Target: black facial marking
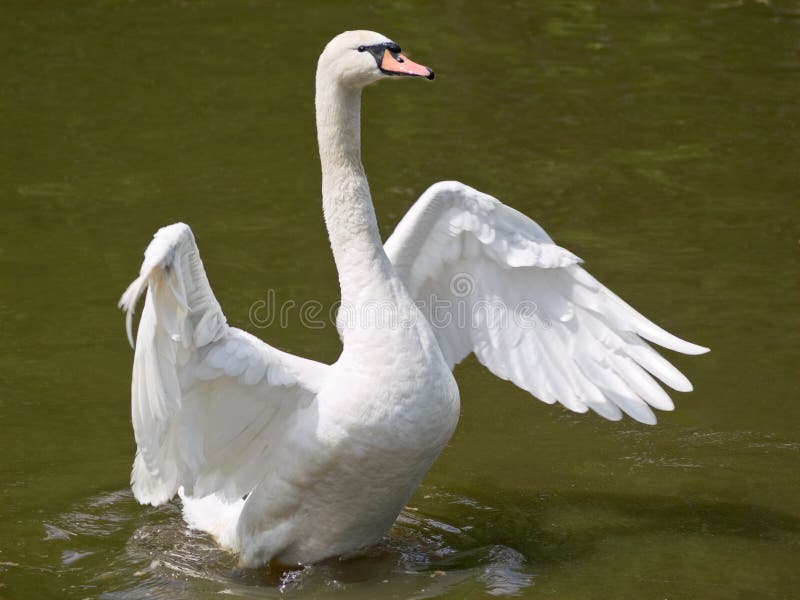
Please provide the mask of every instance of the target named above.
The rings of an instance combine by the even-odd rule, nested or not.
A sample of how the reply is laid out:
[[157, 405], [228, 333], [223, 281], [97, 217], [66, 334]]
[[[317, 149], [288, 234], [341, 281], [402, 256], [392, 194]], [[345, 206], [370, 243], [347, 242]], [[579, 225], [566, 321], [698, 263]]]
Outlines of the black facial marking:
[[356, 49], [360, 52], [368, 51], [376, 61], [377, 66], [380, 68], [384, 53], [387, 49], [400, 63], [403, 59], [399, 59], [397, 55], [401, 52], [400, 46], [394, 42], [384, 42], [368, 46], [361, 45]]

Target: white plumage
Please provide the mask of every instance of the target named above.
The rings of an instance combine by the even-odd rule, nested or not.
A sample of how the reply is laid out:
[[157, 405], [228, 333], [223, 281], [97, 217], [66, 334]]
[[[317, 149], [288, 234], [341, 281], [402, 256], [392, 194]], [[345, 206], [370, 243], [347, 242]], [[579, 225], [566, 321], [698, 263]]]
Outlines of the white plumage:
[[[692, 390], [690, 382], [676, 369], [650, 348], [643, 338], [684, 354], [701, 354], [708, 349], [680, 339], [653, 324], [581, 268], [579, 257], [553, 243], [544, 230], [529, 218], [492, 197], [457, 182], [440, 182], [430, 187], [403, 218], [385, 245], [385, 250], [411, 294], [426, 312], [443, 353], [451, 368], [472, 352], [497, 376], [511, 381], [549, 404], [557, 401], [577, 413], [590, 408], [608, 419], [621, 419], [620, 409], [642, 423], [656, 423], [650, 407], [672, 411], [673, 403], [648, 372], [679, 392]], [[438, 322], [430, 298], [461, 308], [471, 318], [468, 324], [453, 318], [446, 323]], [[466, 289], [454, 289], [460, 282]]]
[[274, 559], [286, 564], [309, 563], [375, 542], [388, 529], [453, 432], [459, 413], [458, 391], [450, 370], [471, 352], [493, 372], [549, 403], [559, 402], [576, 413], [591, 409], [609, 419], [620, 419], [623, 411], [644, 424], [656, 422], [651, 407], [670, 411], [674, 404], [653, 377], [679, 391], [692, 390], [688, 380], [649, 346], [645, 340], [691, 355], [708, 350], [673, 336], [646, 319], [588, 274], [574, 254], [556, 245], [538, 224], [492, 197], [457, 182], [435, 183], [409, 211], [382, 246], [360, 157], [359, 116], [361, 88], [403, 67], [402, 74], [427, 76], [428, 70], [400, 55], [393, 42], [378, 34], [360, 31], [341, 34], [324, 49], [317, 71], [317, 121], [323, 176], [323, 208], [340, 279], [343, 305], [358, 316], [377, 301], [415, 318], [398, 327], [381, 327], [367, 318], [339, 322], [344, 351], [335, 364], [326, 365], [282, 352], [228, 324], [210, 287], [190, 227], [181, 223], [159, 229], [146, 251], [140, 274], [121, 297], [130, 339], [132, 313], [140, 296], [147, 291], [137, 336], [132, 385], [132, 413], [137, 449], [132, 475], [133, 492], [140, 503], [161, 504], [180, 492], [189, 525], [208, 531], [250, 567]]

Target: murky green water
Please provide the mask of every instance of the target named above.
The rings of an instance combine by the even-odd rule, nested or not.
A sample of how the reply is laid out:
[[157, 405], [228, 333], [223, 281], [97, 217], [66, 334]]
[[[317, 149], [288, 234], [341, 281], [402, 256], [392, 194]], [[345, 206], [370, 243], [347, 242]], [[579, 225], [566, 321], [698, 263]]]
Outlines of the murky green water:
[[[798, 441], [798, 175], [800, 4], [713, 1], [363, 2], [300, 3], [210, 0], [199, 2], [19, 2], [0, 3], [0, 479], [0, 598], [203, 598], [208, 597], [479, 598], [492, 593], [536, 598], [792, 598], [800, 595], [800, 445]], [[335, 329], [304, 329], [295, 313], [286, 325], [257, 331], [248, 325], [248, 308], [274, 288], [278, 300], [336, 300], [336, 279], [321, 216], [312, 100], [315, 59], [326, 41], [341, 30], [363, 27], [383, 31], [437, 72], [436, 82], [390, 82], [365, 93], [364, 155], [382, 229], [386, 236], [419, 193], [433, 181], [457, 177], [535, 217], [562, 244], [586, 259], [590, 270], [626, 299], [677, 334], [713, 348], [707, 357], [670, 356], [697, 385], [655, 428], [575, 414], [539, 403], [469, 360], [457, 370], [464, 402], [457, 434], [388, 538], [366, 555], [278, 577], [241, 569], [204, 536], [185, 530], [177, 506], [139, 508], [126, 487], [134, 448], [128, 412], [131, 353], [115, 303], [139, 265], [142, 250], [157, 227], [180, 219], [192, 224], [211, 280], [230, 321], [289, 351], [330, 362], [339, 352]]]

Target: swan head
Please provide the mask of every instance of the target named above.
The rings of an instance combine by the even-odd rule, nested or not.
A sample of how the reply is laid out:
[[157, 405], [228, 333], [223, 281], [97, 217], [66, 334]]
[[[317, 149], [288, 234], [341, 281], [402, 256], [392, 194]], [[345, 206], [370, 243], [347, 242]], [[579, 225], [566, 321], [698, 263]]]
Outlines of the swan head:
[[339, 84], [349, 88], [359, 89], [384, 78], [401, 76], [434, 79], [434, 74], [432, 70], [411, 60], [401, 52], [399, 45], [383, 35], [372, 31], [359, 30], [345, 32], [332, 39], [326, 46], [319, 59], [317, 71], [318, 78], [322, 76], [335, 79]]

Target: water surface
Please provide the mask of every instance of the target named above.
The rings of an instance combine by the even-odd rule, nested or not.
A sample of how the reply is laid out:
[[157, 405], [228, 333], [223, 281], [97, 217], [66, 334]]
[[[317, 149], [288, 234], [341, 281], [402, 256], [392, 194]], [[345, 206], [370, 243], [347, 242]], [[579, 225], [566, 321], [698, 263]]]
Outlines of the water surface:
[[[0, 6], [0, 151], [0, 598], [202, 598], [206, 597], [479, 598], [488, 594], [543, 598], [790, 598], [799, 594], [800, 502], [797, 389], [798, 339], [798, 112], [800, 5], [796, 1], [615, 1], [318, 3], [204, 1], [3, 2]], [[437, 80], [387, 82], [364, 93], [364, 157], [383, 234], [387, 235], [419, 194], [433, 181], [459, 178], [534, 217], [562, 245], [584, 258], [590, 271], [638, 308], [677, 334], [714, 349], [704, 357], [669, 356], [696, 384], [691, 395], [673, 394], [678, 408], [651, 428], [626, 420], [616, 423], [542, 404], [468, 360], [456, 370], [464, 402], [459, 430], [388, 537], [362, 555], [280, 575], [245, 570], [204, 536], [183, 527], [177, 506], [139, 508], [126, 487], [134, 446], [128, 410], [131, 360], [116, 300], [138, 269], [143, 248], [156, 228], [179, 219], [192, 224], [213, 286], [231, 323], [249, 329], [280, 348], [319, 360], [334, 361], [340, 348], [334, 328], [308, 329], [294, 313], [283, 327], [253, 328], [249, 308], [274, 290], [277, 300], [335, 302], [337, 283], [321, 216], [313, 115], [313, 74], [317, 54], [332, 35], [351, 28], [374, 28], [396, 39], [414, 58], [436, 69]]]

